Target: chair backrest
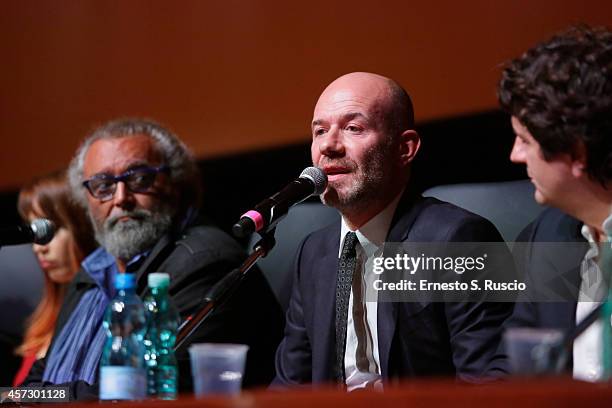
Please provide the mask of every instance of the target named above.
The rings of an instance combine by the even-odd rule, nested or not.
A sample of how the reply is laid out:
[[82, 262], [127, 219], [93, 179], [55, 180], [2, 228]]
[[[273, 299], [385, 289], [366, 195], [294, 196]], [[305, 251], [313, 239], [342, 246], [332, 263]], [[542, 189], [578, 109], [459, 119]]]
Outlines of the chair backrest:
[[18, 337], [22, 335], [24, 321], [32, 312], [39, 302], [42, 293], [43, 279], [42, 272], [30, 244], [0, 247], [0, 278], [2, 282], [0, 286], [0, 333]]
[[533, 220], [544, 208], [534, 200], [534, 187], [528, 179], [519, 181], [463, 184], [436, 186], [425, 191], [422, 195], [433, 197], [449, 202], [481, 216], [491, 221], [497, 228], [506, 242], [513, 242], [523, 228]]
[[[335, 222], [339, 222], [340, 217], [337, 211], [318, 202], [307, 202], [292, 207], [285, 218], [277, 226], [275, 235], [276, 245], [265, 258], [259, 260], [258, 265], [265, 275], [281, 306], [286, 310], [291, 292], [292, 274], [295, 258], [301, 242], [308, 234]], [[259, 237], [256, 233], [250, 238], [249, 249], [255, 244]]]
[[14, 376], [20, 365], [21, 358], [14, 354], [15, 348], [20, 344], [23, 334], [26, 319], [32, 312], [40, 300], [43, 283], [43, 275], [32, 250], [32, 246], [27, 245], [0, 247], [0, 367], [0, 385], [8, 385], [12, 383]]

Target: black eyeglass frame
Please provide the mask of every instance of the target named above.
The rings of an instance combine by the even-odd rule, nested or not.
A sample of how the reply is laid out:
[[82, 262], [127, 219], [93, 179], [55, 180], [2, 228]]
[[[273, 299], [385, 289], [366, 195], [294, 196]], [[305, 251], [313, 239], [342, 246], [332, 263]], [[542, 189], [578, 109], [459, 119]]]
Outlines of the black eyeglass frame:
[[[145, 193], [153, 186], [159, 173], [165, 173], [169, 175], [170, 167], [166, 165], [160, 165], [162, 166], [152, 167], [146, 166], [133, 168], [115, 176], [107, 174], [98, 174], [89, 179], [82, 182], [83, 185], [93, 197], [104, 202], [110, 200], [115, 194], [118, 182], [123, 182], [128, 190], [134, 193]], [[130, 185], [129, 178], [136, 174], [153, 174], [154, 176], [150, 184], [142, 188], [134, 188]], [[112, 188], [108, 195], [99, 196], [94, 193], [91, 183], [96, 180], [100, 180], [113, 183]]]

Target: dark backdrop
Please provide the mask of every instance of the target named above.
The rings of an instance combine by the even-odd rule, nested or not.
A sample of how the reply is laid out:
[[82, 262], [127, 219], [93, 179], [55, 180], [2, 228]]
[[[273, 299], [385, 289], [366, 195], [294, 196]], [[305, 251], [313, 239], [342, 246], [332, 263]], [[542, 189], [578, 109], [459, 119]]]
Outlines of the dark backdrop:
[[[483, 182], [513, 180], [527, 177], [523, 167], [512, 164], [507, 160], [514, 140], [508, 116], [502, 112], [496, 111], [425, 123], [417, 127], [422, 139], [422, 146], [413, 167], [413, 181], [421, 191], [436, 185], [469, 182]], [[199, 161], [205, 190], [203, 212], [224, 230], [229, 231], [237, 217], [256, 203], [275, 192], [300, 174], [301, 170], [311, 164], [309, 142], [278, 148], [203, 160]], [[0, 225], [11, 225], [19, 221], [16, 206], [17, 191], [0, 192]]]

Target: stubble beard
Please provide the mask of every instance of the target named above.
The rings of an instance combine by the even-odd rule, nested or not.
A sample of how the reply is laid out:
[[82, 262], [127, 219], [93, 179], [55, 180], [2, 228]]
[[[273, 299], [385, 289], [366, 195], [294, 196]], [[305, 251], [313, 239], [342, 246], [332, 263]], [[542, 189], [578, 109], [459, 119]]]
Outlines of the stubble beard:
[[[361, 165], [351, 160], [353, 170], [352, 175], [351, 185], [347, 186], [341, 186], [337, 189], [331, 185], [328, 185], [327, 189], [320, 197], [322, 202], [326, 205], [335, 208], [343, 214], [349, 214], [363, 211], [382, 198], [384, 190], [388, 188], [387, 184], [391, 181], [386, 173], [384, 166], [385, 161], [390, 159], [389, 151], [390, 147], [385, 145], [372, 148], [367, 152]], [[346, 163], [346, 159], [338, 161]], [[332, 163], [335, 161], [331, 160], [326, 163]]]

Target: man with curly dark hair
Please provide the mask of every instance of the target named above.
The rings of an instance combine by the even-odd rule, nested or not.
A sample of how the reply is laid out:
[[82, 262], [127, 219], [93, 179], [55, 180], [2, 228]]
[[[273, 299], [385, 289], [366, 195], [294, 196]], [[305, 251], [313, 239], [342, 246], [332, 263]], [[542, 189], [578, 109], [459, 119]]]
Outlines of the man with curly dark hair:
[[[504, 69], [498, 92], [501, 106], [512, 115], [511, 121], [516, 137], [510, 158], [514, 163], [524, 163], [535, 190], [535, 201], [551, 207], [523, 231], [519, 239], [531, 242], [567, 242], [573, 244], [560, 244], [558, 250], [564, 256], [550, 257], [543, 253], [543, 246], [533, 245], [518, 251], [519, 267], [524, 267], [530, 287], [529, 300], [518, 303], [508, 325], [571, 329], [600, 304], [607, 292], [603, 274], [607, 266], [600, 258], [602, 245], [609, 248], [612, 235], [612, 34], [608, 29], [581, 26], [572, 28], [529, 50]], [[603, 368], [601, 363], [602, 327], [598, 321], [577, 339], [567, 365], [576, 378], [594, 381], [603, 377]], [[568, 288], [563, 302], [551, 302], [545, 291], [559, 295]]]

